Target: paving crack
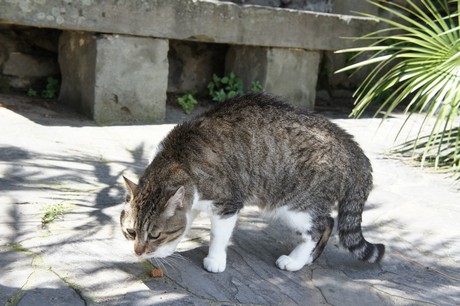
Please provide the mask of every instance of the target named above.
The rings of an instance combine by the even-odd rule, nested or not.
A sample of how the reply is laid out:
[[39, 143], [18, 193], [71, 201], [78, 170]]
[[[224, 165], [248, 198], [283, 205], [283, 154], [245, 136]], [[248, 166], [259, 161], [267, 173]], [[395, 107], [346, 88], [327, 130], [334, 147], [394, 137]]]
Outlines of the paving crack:
[[[10, 297], [5, 304], [5, 306], [13, 306], [18, 304], [24, 295], [27, 291], [29, 286], [29, 283], [35, 271], [31, 272], [33, 273], [30, 273], [25, 282], [17, 292], [17, 293]], [[19, 243], [13, 243], [15, 244], [7, 245], [6, 248], [15, 252], [19, 252], [24, 253], [30, 256], [35, 256], [36, 254], [33, 252], [25, 248]], [[33, 257], [31, 261], [33, 265], [33, 263], [34, 257]]]
[[49, 271], [56, 275], [59, 279], [63, 281], [70, 289], [72, 289], [81, 300], [85, 306], [89, 305], [87, 300], [84, 296], [82, 291], [79, 289], [78, 285], [75, 284], [69, 281], [64, 277], [59, 274], [50, 267]]
[[410, 304], [415, 303], [413, 304], [422, 305], [437, 305], [437, 304], [419, 300], [415, 299], [408, 298], [393, 294], [387, 292], [373, 285], [371, 285], [372, 289], [373, 289], [379, 292], [384, 295], [392, 297], [396, 299], [400, 299], [402, 300], [412, 302], [408, 304]]
[[19, 289], [17, 293], [10, 297], [5, 304], [5, 306], [14, 306], [18, 304], [28, 289], [28, 284], [32, 276], [35, 272], [33, 272], [27, 277], [26, 281], [23, 286]]
[[[319, 268], [313, 268], [311, 269], [311, 273], [310, 282], [311, 282], [313, 287], [317, 290], [318, 290], [321, 295], [322, 296], [324, 300], [327, 304], [328, 305], [332, 306], [332, 305], [327, 299], [321, 288], [316, 286], [314, 283], [313, 279], [314, 277], [314, 272]], [[323, 269], [325, 268], [320, 268]]]
[[33, 278], [33, 275], [39, 270], [45, 270], [49, 271], [58, 277], [64, 283], [77, 294], [82, 301], [85, 306], [89, 304], [78, 287], [78, 286], [72, 283], [55, 271], [53, 269], [51, 265], [45, 262], [42, 256], [22, 246], [21, 242], [10, 245], [8, 248], [16, 252], [20, 252], [31, 256], [31, 266], [33, 270], [31, 274], [27, 278], [26, 282], [24, 284], [15, 295], [9, 298], [5, 306], [10, 306], [17, 305], [20, 301], [26, 292], [32, 288], [28, 285]]
[[399, 252], [395, 251], [394, 252], [395, 254], [400, 257], [404, 260], [416, 266], [421, 269], [438, 275], [446, 279], [453, 281], [460, 281], [460, 278], [453, 276], [426, 265], [423, 264], [406, 256]]

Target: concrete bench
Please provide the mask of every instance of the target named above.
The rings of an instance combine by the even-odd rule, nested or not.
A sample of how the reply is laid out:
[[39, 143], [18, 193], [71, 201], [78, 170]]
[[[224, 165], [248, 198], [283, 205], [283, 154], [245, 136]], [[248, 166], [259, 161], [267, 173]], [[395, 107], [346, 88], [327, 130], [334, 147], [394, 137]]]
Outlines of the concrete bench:
[[14, 1], [0, 0], [0, 23], [59, 29], [63, 30], [59, 44], [59, 61], [62, 77], [60, 100], [77, 108], [100, 123], [160, 121], [165, 116], [166, 93], [168, 78], [168, 57], [169, 39], [231, 44], [227, 55], [226, 70], [234, 72], [246, 82], [259, 80], [266, 91], [286, 98], [296, 106], [309, 109], [314, 107], [316, 85], [321, 51], [352, 47], [353, 41], [340, 38], [360, 36], [368, 32], [376, 24], [371, 19], [341, 15], [256, 6], [239, 6], [228, 2], [185, 0], [120, 1], [110, 0]]

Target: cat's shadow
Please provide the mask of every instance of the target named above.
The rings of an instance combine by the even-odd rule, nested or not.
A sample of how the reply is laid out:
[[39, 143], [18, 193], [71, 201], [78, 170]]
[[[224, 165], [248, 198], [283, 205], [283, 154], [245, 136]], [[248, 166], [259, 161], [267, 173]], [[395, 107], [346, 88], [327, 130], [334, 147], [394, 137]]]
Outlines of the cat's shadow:
[[[261, 222], [254, 226], [246, 226], [242, 224], [234, 231], [233, 237], [227, 251], [227, 266], [225, 271], [221, 273], [211, 273], [206, 271], [203, 266], [203, 259], [207, 256], [208, 246], [204, 239], [195, 247], [181, 252], [177, 255], [167, 259], [168, 263], [164, 263], [165, 270], [165, 279], [150, 279], [144, 282], [152, 290], [159, 290], [171, 281], [176, 284], [175, 289], [177, 294], [182, 297], [176, 302], [196, 304], [204, 303], [196, 297], [206, 300], [223, 301], [238, 303], [281, 305], [292, 304], [303, 305], [306, 300], [314, 300], [319, 291], [311, 286], [314, 275], [318, 275], [322, 279], [338, 276], [343, 277], [340, 267], [348, 267], [361, 277], [363, 272], [379, 273], [379, 267], [357, 261], [348, 251], [340, 247], [337, 234], [332, 235], [322, 255], [312, 265], [307, 266], [296, 272], [281, 271], [275, 264], [278, 257], [284, 254], [288, 254], [296, 244], [296, 237], [286, 228], [280, 225], [264, 226], [265, 222]], [[331, 270], [331, 266], [336, 267]]]

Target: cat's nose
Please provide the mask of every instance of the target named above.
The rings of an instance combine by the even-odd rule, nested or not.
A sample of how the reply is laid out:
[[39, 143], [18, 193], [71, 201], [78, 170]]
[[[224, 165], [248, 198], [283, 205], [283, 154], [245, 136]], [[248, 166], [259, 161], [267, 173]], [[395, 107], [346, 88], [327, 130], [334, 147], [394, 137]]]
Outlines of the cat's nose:
[[143, 245], [135, 244], [134, 247], [134, 252], [137, 256], [141, 256], [145, 251], [145, 245]]

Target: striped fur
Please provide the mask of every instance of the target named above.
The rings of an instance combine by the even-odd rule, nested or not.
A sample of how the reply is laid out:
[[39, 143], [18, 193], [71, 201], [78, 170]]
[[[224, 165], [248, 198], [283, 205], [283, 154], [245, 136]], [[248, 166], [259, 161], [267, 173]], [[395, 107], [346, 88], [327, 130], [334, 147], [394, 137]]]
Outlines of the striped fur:
[[[370, 162], [361, 149], [349, 134], [321, 116], [297, 110], [275, 98], [265, 95], [247, 95], [226, 101], [213, 109], [189, 121], [175, 127], [160, 145], [157, 153], [137, 184], [126, 182], [132, 196], [121, 217], [122, 229], [126, 236], [134, 241], [136, 255], [166, 256], [183, 236], [185, 229], [190, 227], [192, 208], [197, 198], [209, 204], [208, 211], [216, 221], [212, 231], [220, 233], [216, 225], [230, 223], [223, 220], [233, 219], [245, 205], [253, 203], [259, 206], [265, 215], [277, 216], [288, 224], [303, 240], [290, 256], [284, 254], [278, 261], [281, 269], [296, 270], [318, 258], [325, 247], [333, 226], [333, 221], [330, 214], [335, 203], [339, 203], [338, 231], [342, 244], [361, 260], [371, 262], [378, 262], [384, 254], [384, 245], [367, 243], [362, 234], [361, 225], [364, 204], [372, 188], [372, 170]], [[210, 255], [205, 265], [209, 271], [219, 272], [225, 268], [225, 262]], [[227, 237], [220, 242], [220, 246], [209, 249], [219, 249], [216, 253], [225, 254], [225, 242], [228, 238], [229, 231], [224, 231]], [[168, 232], [175, 239], [167, 239]], [[162, 241], [167, 241], [167, 247], [162, 246]], [[161, 247], [168, 251], [160, 252]], [[210, 257], [215, 261], [210, 264]]]

